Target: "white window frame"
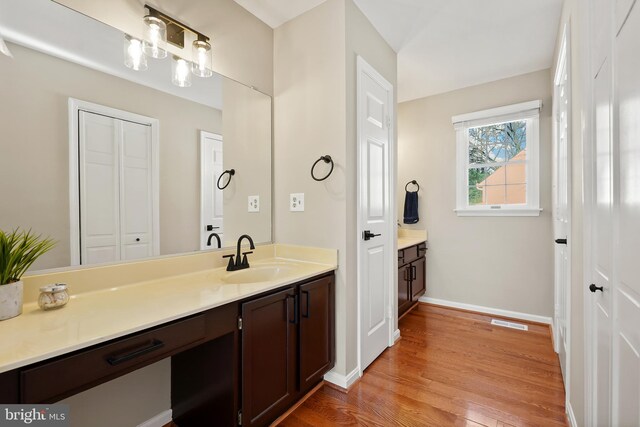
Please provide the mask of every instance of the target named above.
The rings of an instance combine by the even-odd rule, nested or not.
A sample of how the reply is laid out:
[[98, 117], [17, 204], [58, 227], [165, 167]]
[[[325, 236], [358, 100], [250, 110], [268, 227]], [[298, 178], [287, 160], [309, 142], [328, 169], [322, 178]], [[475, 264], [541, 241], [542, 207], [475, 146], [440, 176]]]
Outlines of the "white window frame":
[[[455, 211], [458, 216], [539, 216], [541, 211], [539, 190], [540, 186], [539, 157], [539, 113], [543, 103], [539, 100], [535, 100], [451, 117], [456, 133], [456, 207]], [[468, 129], [513, 121], [527, 121], [527, 145], [526, 192], [527, 200], [525, 204], [476, 205], [470, 206], [468, 200], [469, 138]]]

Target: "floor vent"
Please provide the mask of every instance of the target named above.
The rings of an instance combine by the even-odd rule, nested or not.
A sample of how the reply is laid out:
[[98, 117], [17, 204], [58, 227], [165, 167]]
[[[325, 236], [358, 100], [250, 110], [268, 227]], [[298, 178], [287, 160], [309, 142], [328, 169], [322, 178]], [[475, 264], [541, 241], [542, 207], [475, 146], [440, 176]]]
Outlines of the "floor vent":
[[528, 326], [523, 324], [516, 323], [503, 320], [493, 319], [492, 318], [491, 324], [493, 325], [516, 329], [524, 331], [528, 331]]

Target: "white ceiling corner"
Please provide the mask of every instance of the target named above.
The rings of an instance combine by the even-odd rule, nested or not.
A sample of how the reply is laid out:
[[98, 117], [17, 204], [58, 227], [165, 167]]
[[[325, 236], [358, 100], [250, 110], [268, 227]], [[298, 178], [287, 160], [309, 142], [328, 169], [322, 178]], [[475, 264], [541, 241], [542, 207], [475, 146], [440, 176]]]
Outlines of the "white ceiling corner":
[[[541, 70], [551, 67], [563, 0], [353, 0], [382, 36], [398, 54], [398, 101], [402, 102]], [[325, 0], [234, 0], [273, 29], [320, 4]]]
[[244, 8], [271, 27], [276, 28], [288, 21], [298, 16], [324, 2], [326, 0], [234, 0]]

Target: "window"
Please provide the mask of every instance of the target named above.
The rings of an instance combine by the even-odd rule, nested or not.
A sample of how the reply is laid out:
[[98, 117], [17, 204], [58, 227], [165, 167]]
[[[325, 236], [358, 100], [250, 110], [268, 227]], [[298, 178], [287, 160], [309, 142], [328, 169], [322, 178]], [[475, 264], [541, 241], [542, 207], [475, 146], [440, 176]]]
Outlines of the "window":
[[539, 111], [541, 107], [541, 101], [532, 101], [524, 103], [456, 116], [452, 118], [457, 137], [457, 202], [456, 211], [459, 216], [538, 216], [540, 211], [539, 204]]

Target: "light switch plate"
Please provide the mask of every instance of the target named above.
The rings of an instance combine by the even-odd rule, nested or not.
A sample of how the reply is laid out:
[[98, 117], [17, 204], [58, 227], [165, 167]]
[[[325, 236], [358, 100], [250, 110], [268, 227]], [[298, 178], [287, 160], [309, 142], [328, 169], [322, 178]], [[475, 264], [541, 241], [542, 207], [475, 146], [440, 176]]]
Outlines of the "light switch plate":
[[306, 210], [304, 208], [304, 193], [291, 193], [290, 196], [290, 211], [295, 212], [302, 211]]
[[259, 197], [258, 195], [254, 195], [252, 196], [248, 196], [248, 212], [252, 213], [259, 212], [260, 208], [259, 203]]

